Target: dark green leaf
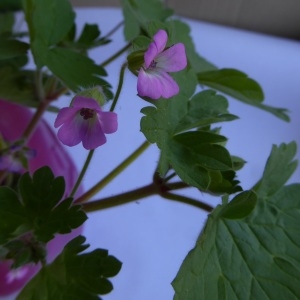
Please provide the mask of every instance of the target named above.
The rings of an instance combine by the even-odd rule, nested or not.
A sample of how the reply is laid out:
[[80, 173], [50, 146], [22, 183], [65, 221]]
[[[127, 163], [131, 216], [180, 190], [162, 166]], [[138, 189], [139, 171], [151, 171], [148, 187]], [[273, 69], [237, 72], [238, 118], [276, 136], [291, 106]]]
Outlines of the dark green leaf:
[[11, 11], [21, 10], [22, 8], [22, 0], [1, 0], [0, 5], [0, 12], [4, 12]]
[[94, 40], [98, 38], [100, 34], [100, 31], [97, 24], [85, 24], [85, 25], [80, 36], [79, 37], [77, 42], [80, 44], [86, 45], [88, 46], [92, 44]]
[[[10, 12], [5, 12], [7, 13], [2, 12], [2, 14], [0, 11], [0, 35], [6, 34], [9, 33], [11, 34], [13, 28], [14, 22], [14, 14]], [[0, 6], [1, 7], [1, 3]], [[0, 9], [1, 12], [1, 8]]]
[[[7, 187], [1, 185], [0, 190], [0, 221], [1, 219], [0, 226], [0, 244], [6, 243], [10, 238], [14, 236], [14, 232], [21, 226], [26, 223], [27, 219], [24, 210], [19, 201], [18, 196], [13, 190]], [[26, 231], [26, 228], [23, 229]]]
[[124, 30], [124, 34], [127, 41], [131, 41], [139, 35], [142, 29], [147, 30], [147, 23], [154, 20], [165, 21], [173, 12], [173, 11], [164, 7], [162, 1], [158, 0], [154, 0], [150, 1], [146, 0], [122, 0], [121, 3], [123, 9], [122, 9], [124, 17], [125, 25]]
[[115, 257], [108, 255], [108, 250], [98, 249], [88, 253], [78, 254], [89, 246], [84, 244], [86, 238], [79, 236], [66, 245], [62, 253], [56, 258], [54, 262], [47, 266], [43, 267], [41, 271], [30, 281], [17, 298], [17, 300], [40, 299], [46, 298], [50, 300], [54, 299], [67, 300], [72, 299], [79, 300], [83, 299], [90, 300], [99, 299], [98, 294], [107, 294], [113, 289], [112, 285], [107, 278], [117, 275], [121, 268], [121, 263]]
[[17, 239], [11, 241], [5, 244], [3, 248], [7, 250], [7, 252], [4, 258], [6, 259], [10, 259], [13, 261], [12, 268], [17, 268], [26, 264], [33, 263], [38, 263], [42, 261], [45, 261], [47, 252], [46, 253], [46, 248], [44, 243], [39, 243], [41, 242], [36, 241], [34, 237], [29, 235], [25, 235]]
[[[0, 67], [0, 74], [1, 78], [0, 85], [0, 98], [10, 100], [15, 102], [34, 107], [38, 105], [36, 94], [34, 87], [34, 72], [32, 71], [21, 70], [21, 71], [15, 69], [15, 67], [9, 66]], [[11, 61], [11, 63], [19, 63], [16, 61]]]
[[28, 48], [29, 50], [29, 45], [26, 43], [17, 40], [11, 39], [0, 38], [0, 60], [13, 58], [14, 57], [19, 56], [26, 55]]
[[244, 73], [240, 71], [233, 69], [221, 69], [198, 73], [198, 77], [199, 83], [215, 89], [225, 93], [243, 102], [260, 108], [269, 112], [286, 121], [289, 121], [289, 116], [286, 114], [287, 110], [285, 109], [272, 107], [262, 104], [264, 97], [263, 92], [261, 88], [257, 82], [250, 78]]
[[47, 166], [39, 169], [34, 173], [32, 179], [28, 173], [22, 175], [19, 182], [19, 195], [14, 191], [5, 187], [0, 187], [0, 217], [1, 221], [0, 226], [0, 244], [6, 243], [10, 238], [17, 237], [22, 234], [29, 231], [33, 231], [38, 240], [45, 243], [52, 239], [55, 233], [67, 233], [81, 225], [87, 218], [84, 212], [80, 210], [80, 206], [72, 206], [72, 199], [67, 199], [60, 202], [64, 193], [64, 179], [60, 177], [55, 178], [52, 172]]

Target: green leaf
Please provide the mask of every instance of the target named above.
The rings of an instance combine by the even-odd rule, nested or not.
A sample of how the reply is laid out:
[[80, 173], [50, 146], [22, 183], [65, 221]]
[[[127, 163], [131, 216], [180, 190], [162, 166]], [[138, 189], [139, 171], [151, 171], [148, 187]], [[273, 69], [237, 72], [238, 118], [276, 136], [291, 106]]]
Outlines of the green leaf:
[[15, 19], [14, 16], [14, 14], [10, 12], [1, 12], [1, 3], [0, 6], [0, 35], [10, 33], [11, 35]]
[[52, 171], [47, 166], [39, 169], [34, 173], [32, 179], [28, 173], [22, 175], [19, 182], [19, 194], [12, 190], [6, 187], [0, 187], [0, 244], [6, 243], [10, 239], [32, 230], [38, 240], [45, 243], [52, 239], [55, 233], [67, 233], [81, 225], [87, 218], [85, 214], [78, 205], [72, 205], [72, 200], [71, 198], [60, 201], [64, 193], [65, 186], [63, 177], [54, 178]]
[[78, 300], [84, 299], [89, 300], [99, 299], [98, 294], [108, 294], [113, 288], [112, 283], [106, 278], [116, 276], [121, 268], [121, 262], [109, 254], [107, 250], [97, 249], [91, 252], [79, 254], [89, 246], [83, 244], [86, 239], [82, 236], [78, 236], [66, 245], [62, 253], [56, 258], [54, 262], [47, 266], [43, 267], [41, 271], [33, 278], [21, 292], [16, 300], [41, 299], [56, 299], [67, 300], [71, 299]]
[[227, 219], [241, 219], [249, 215], [253, 210], [254, 209], [257, 202], [257, 198], [256, 194], [252, 191], [244, 191], [232, 199], [222, 210], [220, 214], [220, 217]]
[[17, 56], [19, 56], [26, 55], [29, 48], [29, 44], [13, 39], [0, 38], [0, 60], [13, 58]]
[[158, 0], [154, 0], [150, 1], [146, 0], [122, 0], [121, 2], [124, 19], [125, 23], [124, 32], [125, 37], [127, 41], [131, 41], [139, 35], [142, 29], [146, 30], [147, 26], [147, 23], [154, 20], [165, 21], [173, 12], [172, 10], [164, 7], [162, 1]]
[[[7, 66], [0, 67], [0, 75], [1, 79], [0, 84], [0, 98], [9, 100], [29, 106], [34, 107], [38, 106], [38, 101], [34, 87], [34, 72], [32, 71], [23, 70], [19, 71], [15, 67], [6, 65]], [[19, 63], [15, 60], [10, 63]]]
[[[175, 290], [175, 300], [224, 299], [300, 299], [300, 229], [299, 225], [300, 211], [300, 183], [287, 186], [282, 186], [289, 173], [294, 169], [294, 165], [290, 162], [295, 151], [293, 143], [288, 146], [284, 144], [272, 151], [264, 172], [263, 178], [257, 186], [257, 202], [254, 192], [244, 192], [238, 195], [229, 203], [218, 206], [209, 217], [207, 223], [194, 248], [185, 259], [175, 279], [172, 284]], [[270, 185], [272, 181], [277, 187]], [[282, 173], [282, 176], [278, 175], [277, 171]]]
[[[188, 101], [188, 98], [193, 92], [192, 86], [189, 87], [188, 83], [193, 77], [193, 71], [186, 70], [184, 80], [177, 81], [184, 86], [186, 81], [187, 89], [182, 89], [179, 95], [171, 99], [152, 102], [157, 106], [143, 108], [142, 113], [146, 115], [141, 119], [141, 130], [145, 135], [148, 141], [156, 143], [161, 151], [159, 166], [159, 173], [163, 178], [170, 164], [180, 178], [185, 182], [202, 190], [218, 193], [228, 192], [229, 193], [233, 192], [238, 182], [234, 180], [235, 174], [232, 169], [232, 163], [230, 154], [221, 144], [225, 142], [226, 138], [222, 136], [205, 130], [180, 133], [189, 129], [194, 129], [201, 125], [209, 125], [215, 122], [234, 119], [227, 112], [227, 102], [225, 98], [221, 96], [217, 96], [215, 92], [211, 91], [201, 92]], [[213, 100], [214, 106], [209, 103]]]
[[106, 76], [106, 71], [100, 66], [95, 64], [93, 60], [85, 56], [65, 48], [57, 48], [59, 47], [48, 50], [47, 54], [44, 59], [44, 62], [53, 73], [64, 82], [64, 84], [74, 91], [78, 91], [83, 87], [85, 88], [98, 85], [102, 87], [104, 92], [108, 99], [112, 98], [112, 93], [110, 89], [111, 85], [99, 76]]
[[26, 20], [29, 28], [31, 47], [37, 66], [41, 68], [44, 64], [44, 58], [50, 47], [59, 43], [69, 32], [73, 25], [75, 17], [71, 4], [66, 0], [45, 0], [41, 1], [37, 0], [24, 0], [23, 3]]
[[4, 186], [0, 186], [0, 221], [1, 219], [0, 226], [0, 245], [5, 244], [10, 238], [14, 236], [14, 232], [20, 227], [28, 221], [25, 214], [24, 209], [20, 203], [18, 196], [13, 190]]
[[270, 196], [276, 192], [280, 187], [284, 185], [296, 169], [298, 164], [296, 160], [293, 160], [296, 154], [297, 150], [297, 144], [294, 142], [287, 144], [284, 143], [279, 146], [273, 145], [272, 150], [267, 162], [262, 179], [258, 183], [255, 188], [256, 192], [262, 197], [266, 197]]
[[207, 90], [194, 95], [188, 103], [188, 107], [187, 111], [183, 116], [176, 128], [176, 131], [183, 131], [194, 128], [199, 127], [207, 126], [215, 123], [234, 120], [238, 118], [237, 116], [228, 113], [228, 102], [226, 98], [220, 95], [217, 95], [215, 91]]
[[7, 259], [11, 259], [13, 261], [12, 268], [17, 268], [22, 266], [26, 264], [37, 263], [41, 261], [45, 262], [47, 253], [45, 244], [40, 242], [36, 241], [34, 237], [28, 235], [24, 235], [17, 239], [11, 241], [4, 245], [3, 249], [6, 249], [7, 253], [3, 258]]
[[5, 11], [3, 12], [12, 11], [21, 10], [22, 8], [22, 0], [1, 0], [0, 5], [0, 12]]
[[75, 43], [75, 47], [78, 49], [82, 50], [86, 50], [102, 45], [104, 45], [110, 42], [110, 40], [106, 38], [100, 38], [100, 34], [101, 34], [100, 30], [97, 24], [85, 24], [85, 25], [78, 39]]
[[240, 71], [233, 69], [222, 69], [220, 70], [216, 70], [198, 73], [198, 79], [199, 83], [225, 93], [243, 102], [248, 104], [265, 110], [286, 121], [289, 121], [289, 116], [286, 114], [287, 110], [282, 108], [276, 108], [262, 104], [264, 97], [263, 92], [261, 88], [257, 82], [250, 78], [244, 73]]
[[172, 284], [176, 292], [174, 300], [221, 299], [300, 299], [300, 258], [299, 254], [300, 238], [299, 220], [300, 216], [300, 184], [294, 184], [283, 188], [266, 200], [259, 198], [253, 213], [245, 219], [239, 220], [226, 219], [221, 217], [222, 207], [218, 207], [209, 218], [206, 226], [198, 241], [196, 246], [185, 259], [175, 279]]

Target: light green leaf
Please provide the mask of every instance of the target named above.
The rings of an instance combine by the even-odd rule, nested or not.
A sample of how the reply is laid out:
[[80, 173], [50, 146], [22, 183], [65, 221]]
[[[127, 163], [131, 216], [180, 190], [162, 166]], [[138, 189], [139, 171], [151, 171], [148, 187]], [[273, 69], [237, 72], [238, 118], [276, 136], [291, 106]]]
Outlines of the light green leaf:
[[263, 92], [261, 88], [257, 82], [250, 78], [244, 73], [240, 71], [233, 69], [221, 69], [198, 73], [198, 77], [199, 83], [225, 93], [243, 102], [262, 109], [267, 111], [284, 120], [289, 122], [289, 116], [286, 114], [287, 110], [282, 108], [276, 108], [266, 105], [262, 104], [264, 97]]
[[[221, 144], [225, 142], [226, 138], [206, 130], [180, 133], [183, 131], [196, 128], [201, 125], [209, 125], [216, 122], [233, 119], [234, 118], [223, 118], [227, 111], [227, 102], [225, 98], [218, 96], [212, 91], [201, 92], [199, 95], [194, 97], [189, 102], [188, 98], [193, 92], [192, 88], [182, 89], [179, 95], [167, 100], [157, 101], [153, 102], [156, 107], [147, 107], [142, 109], [142, 113], [146, 115], [141, 120], [141, 130], [149, 141], [157, 144], [161, 152], [159, 167], [160, 176], [164, 176], [170, 164], [179, 177], [185, 182], [202, 190], [220, 193], [226, 192], [230, 193], [234, 191], [238, 182], [234, 180], [235, 174], [232, 169], [232, 163], [230, 154]], [[187, 88], [190, 80], [189, 76], [193, 76], [193, 70], [185, 71], [185, 77], [183, 81], [177, 81], [182, 84], [187, 83]], [[214, 109], [209, 105], [210, 100], [220, 104], [219, 109]]]
[[209, 217], [207, 224], [194, 248], [185, 259], [173, 283], [175, 294], [174, 300], [222, 299], [300, 299], [300, 230], [299, 226], [300, 210], [300, 184], [282, 187], [276, 194], [266, 200], [260, 198], [252, 214], [244, 220], [233, 220], [222, 218], [222, 207], [218, 207]]
[[146, 0], [122, 0], [121, 3], [125, 22], [124, 33], [126, 40], [130, 41], [137, 37], [140, 33], [142, 29], [146, 30], [148, 22], [156, 20], [165, 21], [173, 12], [172, 10], [164, 7], [162, 1], [158, 0], [154, 0], [150, 1]]
[[[218, 206], [208, 218], [207, 223], [194, 248], [185, 259], [175, 279], [172, 284], [175, 290], [175, 300], [219, 299], [300, 299], [300, 229], [299, 225], [300, 213], [300, 183], [287, 186], [282, 186], [288, 175], [294, 169], [294, 165], [291, 161], [295, 152], [295, 144], [287, 145], [282, 144], [279, 148], [274, 148], [267, 163], [263, 178], [257, 186], [258, 198], [255, 208], [249, 215], [256, 201], [253, 192], [244, 192], [238, 195], [229, 203]], [[277, 175], [275, 171], [281, 172], [283, 176]]]
[[60, 42], [68, 33], [72, 27], [75, 19], [75, 14], [72, 9], [72, 7], [68, 0], [23, 0], [24, 10], [27, 23], [29, 28], [31, 48], [33, 53], [36, 64], [41, 68], [45, 63], [44, 58], [50, 46], [53, 46]]
[[269, 157], [264, 171], [263, 178], [259, 182], [254, 189], [261, 197], [265, 197], [270, 196], [273, 194], [287, 181], [297, 168], [298, 162], [293, 159], [296, 154], [297, 150], [297, 146], [295, 142], [292, 142], [288, 144], [283, 143], [279, 146], [273, 145], [270, 157]]
[[220, 214], [220, 217], [227, 219], [241, 219], [249, 215], [253, 210], [254, 209], [257, 202], [257, 198], [256, 194], [252, 191], [244, 191], [236, 196], [225, 206], [223, 208]]
[[228, 102], [226, 98], [220, 95], [217, 95], [215, 91], [211, 90], [207, 90], [194, 95], [188, 103], [188, 109], [186, 113], [182, 112], [182, 118], [176, 127], [176, 131], [182, 131], [187, 130], [193, 128], [207, 126], [215, 123], [234, 120], [238, 118], [237, 116], [228, 113]]
[[95, 64], [93, 60], [79, 53], [74, 52], [68, 49], [62, 48], [57, 48], [50, 49], [44, 59], [45, 63], [52, 72], [59, 78], [63, 81], [65, 85], [69, 87], [71, 90], [76, 91], [80, 90], [81, 87], [85, 88], [98, 85], [102, 87], [104, 92], [108, 99], [112, 98], [112, 93], [110, 89], [111, 87], [108, 82], [101, 78], [101, 76], [106, 76], [106, 71], [100, 66]]

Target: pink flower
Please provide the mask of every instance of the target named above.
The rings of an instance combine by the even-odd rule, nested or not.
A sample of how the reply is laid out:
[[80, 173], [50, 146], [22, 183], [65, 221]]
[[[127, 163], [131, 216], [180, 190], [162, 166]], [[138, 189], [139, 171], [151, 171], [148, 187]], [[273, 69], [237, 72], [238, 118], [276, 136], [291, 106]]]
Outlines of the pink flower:
[[73, 101], [71, 107], [62, 108], [58, 114], [54, 124], [55, 128], [60, 127], [58, 131], [58, 139], [64, 144], [68, 146], [74, 146], [82, 142], [84, 148], [89, 150], [94, 149], [106, 143], [106, 139], [105, 134], [114, 133], [117, 129], [118, 126], [116, 113], [112, 112], [103, 112], [96, 100], [80, 96], [76, 96]]
[[145, 96], [155, 99], [162, 97], [169, 98], [179, 93], [179, 87], [172, 77], [167, 72], [176, 72], [185, 68], [187, 64], [187, 61], [184, 44], [178, 43], [164, 50], [166, 46], [168, 37], [166, 31], [160, 29], [154, 36], [153, 41], [144, 55], [144, 66], [139, 70], [137, 86], [138, 95]]

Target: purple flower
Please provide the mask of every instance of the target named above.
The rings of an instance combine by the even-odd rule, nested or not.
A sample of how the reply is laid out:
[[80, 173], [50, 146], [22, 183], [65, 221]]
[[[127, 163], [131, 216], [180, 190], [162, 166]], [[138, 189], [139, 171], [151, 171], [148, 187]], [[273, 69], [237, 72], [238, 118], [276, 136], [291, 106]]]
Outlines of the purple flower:
[[80, 96], [76, 96], [73, 101], [70, 107], [62, 108], [58, 114], [54, 124], [55, 128], [60, 127], [57, 134], [60, 141], [67, 146], [74, 146], [82, 142], [84, 148], [89, 150], [94, 149], [106, 143], [106, 139], [105, 134], [114, 133], [117, 129], [118, 126], [116, 113], [112, 112], [103, 112], [96, 100]]
[[168, 37], [166, 31], [160, 29], [154, 36], [152, 42], [144, 55], [144, 66], [139, 70], [137, 86], [138, 95], [145, 96], [155, 99], [162, 97], [169, 98], [175, 95], [179, 92], [179, 87], [172, 77], [167, 72], [176, 72], [185, 68], [187, 64], [187, 61], [184, 44], [178, 43], [164, 50], [166, 46]]
[[0, 151], [0, 170], [4, 170], [16, 173], [20, 173], [23, 171], [22, 170], [26, 169], [28, 160], [34, 158], [36, 155], [36, 151], [32, 149], [18, 145], [13, 145], [8, 148], [4, 150]]

